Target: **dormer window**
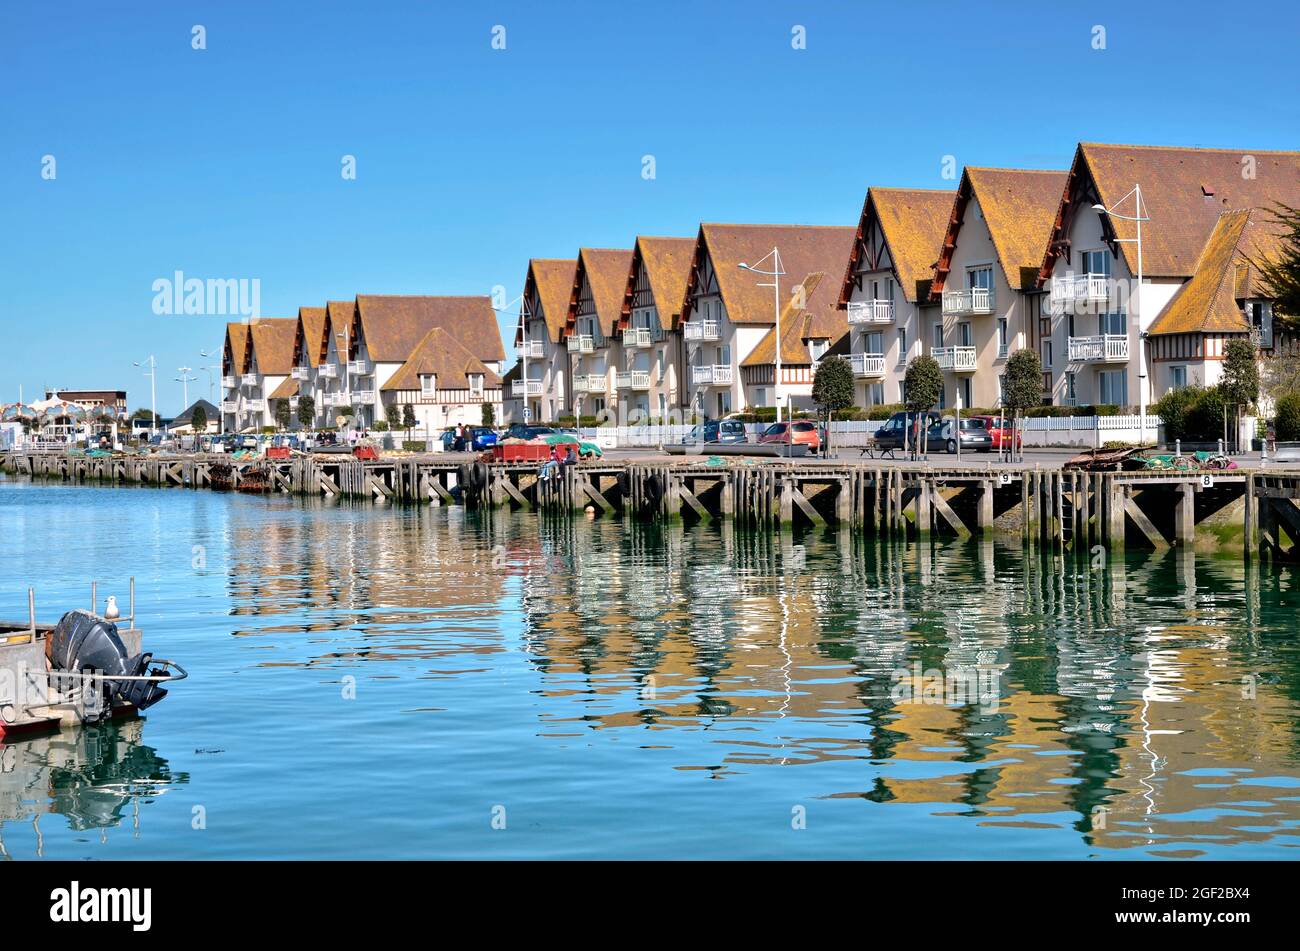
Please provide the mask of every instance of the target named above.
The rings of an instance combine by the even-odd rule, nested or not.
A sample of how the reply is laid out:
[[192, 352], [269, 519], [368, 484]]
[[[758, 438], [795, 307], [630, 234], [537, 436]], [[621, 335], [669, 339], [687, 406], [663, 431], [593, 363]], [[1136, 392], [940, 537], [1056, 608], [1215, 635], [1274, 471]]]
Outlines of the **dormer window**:
[[811, 358], [814, 363], [820, 361], [830, 346], [828, 339], [814, 339], [809, 341], [808, 345]]
[[436, 375], [432, 374], [420, 374], [421, 395], [425, 397], [433, 397], [436, 392]]
[[479, 373], [472, 373], [468, 375], [470, 393], [471, 397], [475, 397], [482, 398], [484, 390], [484, 375]]

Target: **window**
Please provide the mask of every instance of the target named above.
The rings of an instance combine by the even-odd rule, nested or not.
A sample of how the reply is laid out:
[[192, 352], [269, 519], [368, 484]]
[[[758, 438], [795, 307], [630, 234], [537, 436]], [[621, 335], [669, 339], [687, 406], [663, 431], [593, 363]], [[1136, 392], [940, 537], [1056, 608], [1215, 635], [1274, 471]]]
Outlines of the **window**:
[[972, 406], [972, 383], [971, 378], [967, 377], [961, 381], [963, 393], [962, 391], [963, 406], [968, 407]]
[[972, 326], [970, 322], [965, 321], [958, 324], [961, 346], [968, 347], [973, 345], [973, 341]]
[[1171, 388], [1176, 389], [1181, 389], [1187, 386], [1187, 365], [1175, 365], [1170, 367]]
[[876, 331], [865, 334], [865, 352], [873, 354], [883, 353], [883, 332]]
[[1009, 346], [1009, 324], [1007, 318], [998, 318], [998, 329], [999, 357], [1007, 357]]
[[1098, 374], [1100, 389], [1100, 403], [1107, 405], [1127, 406], [1126, 384], [1127, 376], [1126, 372], [1122, 370], [1103, 371]]
[[907, 333], [905, 329], [898, 329], [899, 358], [899, 363], [904, 365], [907, 361], [908, 353]]
[[809, 350], [812, 361], [815, 362], [820, 361], [827, 350], [829, 346], [829, 341], [825, 339], [814, 339], [809, 341]]
[[725, 345], [718, 348], [718, 361], [719, 365], [730, 366], [731, 362], [731, 353], [729, 345]]
[[877, 382], [869, 385], [867, 391], [868, 405], [881, 405], [885, 402], [884, 391], [884, 384]]
[[469, 374], [469, 387], [471, 397], [482, 398], [484, 391], [484, 378], [483, 374]]
[[942, 324], [936, 324], [933, 328], [932, 341], [933, 339], [933, 348], [943, 348], [943, 329]]
[[1110, 272], [1110, 253], [1104, 250], [1081, 251], [1081, 264], [1082, 272], [1086, 274], [1099, 274], [1109, 276]]
[[1066, 388], [1065, 389], [1065, 397], [1067, 405], [1074, 405], [1077, 398], [1076, 375], [1074, 372], [1067, 372], [1065, 375]]
[[731, 392], [728, 390], [718, 393], [717, 400], [718, 414], [720, 417], [731, 413]]
[[429, 374], [420, 375], [421, 395], [425, 397], [434, 397], [436, 390], [436, 379], [435, 375]]
[[1126, 317], [1125, 313], [1107, 313], [1099, 315], [1099, 332], [1104, 335], [1127, 336]]
[[974, 268], [967, 271], [967, 280], [969, 289], [975, 289], [977, 288], [988, 289], [992, 287], [992, 266], [984, 266], [979, 268]]
[[1053, 346], [1051, 340], [1042, 340], [1042, 363], [1044, 367], [1050, 369], [1053, 365]]
[[760, 387], [755, 389], [755, 406], [764, 407], [768, 405], [767, 396], [767, 392], [765, 387]]

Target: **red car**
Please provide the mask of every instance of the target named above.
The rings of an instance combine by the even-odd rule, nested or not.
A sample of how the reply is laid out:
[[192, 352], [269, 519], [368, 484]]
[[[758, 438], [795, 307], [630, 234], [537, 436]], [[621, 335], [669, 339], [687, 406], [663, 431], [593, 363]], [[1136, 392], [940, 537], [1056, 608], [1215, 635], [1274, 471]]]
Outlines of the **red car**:
[[774, 443], [780, 444], [807, 445], [810, 452], [817, 453], [821, 448], [821, 439], [815, 424], [808, 421], [796, 420], [792, 422], [774, 423], [768, 426], [759, 437], [758, 442], [767, 444]]
[[[1011, 421], [1005, 418], [985, 415], [976, 415], [969, 418], [982, 421], [992, 438], [992, 449], [996, 451], [1011, 447], [1012, 435]], [[1016, 433], [1016, 450], [1021, 448], [1022, 438], [1021, 434]]]

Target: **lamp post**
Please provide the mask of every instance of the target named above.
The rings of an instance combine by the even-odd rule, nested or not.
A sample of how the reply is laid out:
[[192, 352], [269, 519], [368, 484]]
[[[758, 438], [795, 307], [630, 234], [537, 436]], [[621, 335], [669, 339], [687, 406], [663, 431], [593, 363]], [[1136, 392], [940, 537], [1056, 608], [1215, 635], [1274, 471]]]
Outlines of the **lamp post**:
[[774, 293], [775, 341], [775, 372], [773, 394], [776, 411], [776, 421], [781, 423], [781, 400], [780, 391], [782, 364], [781, 359], [781, 346], [779, 278], [783, 273], [778, 247], [774, 247], [770, 253], [756, 263], [761, 264], [771, 257], [772, 261], [771, 270], [767, 270], [742, 262], [737, 266], [742, 269], [759, 275], [772, 277], [773, 281], [769, 284], [761, 283], [757, 286], [772, 286]]
[[[204, 350], [199, 350], [202, 357], [209, 359], [215, 359], [224, 360], [224, 351], [215, 350], [211, 352]], [[225, 370], [222, 363], [217, 364], [203, 367], [209, 374], [209, 396], [212, 397], [212, 369]], [[219, 435], [224, 435], [224, 418], [225, 414], [222, 408], [221, 403], [217, 403], [218, 409]], [[225, 400], [224, 386], [221, 401], [223, 404]]]
[[529, 402], [527, 363], [529, 342], [528, 335], [528, 325], [531, 315], [527, 306], [527, 302], [522, 294], [500, 308], [492, 308], [498, 313], [507, 313], [511, 305], [518, 301], [520, 306], [521, 372], [523, 415], [523, 421], [527, 423], [531, 422], [531, 414]]
[[183, 409], [189, 409], [188, 392], [188, 383], [197, 381], [198, 377], [192, 377], [188, 375], [192, 368], [190, 367], [179, 367], [178, 371], [181, 375], [173, 380], [177, 382], [182, 382], [183, 386]]
[[[1137, 288], [1131, 299], [1137, 299], [1139, 374], [1139, 443], [1144, 445], [1147, 399], [1146, 338], [1142, 325], [1141, 291], [1143, 273], [1142, 222], [1151, 220], [1145, 213], [1140, 184], [1135, 184], [1134, 188], [1108, 208], [1100, 203], [1092, 205], [1093, 209], [1112, 218], [1134, 222], [1136, 226], [1136, 238], [1115, 238], [1115, 242], [1136, 243], [1137, 261]], [[1131, 216], [1121, 214], [1113, 210], [1131, 196], [1135, 199], [1135, 214]]]
[[151, 381], [151, 424], [150, 435], [152, 436], [156, 431], [158, 421], [156, 411], [156, 362], [154, 357], [151, 353], [147, 361], [138, 361], [133, 364], [136, 368], [141, 368], [147, 365], [149, 369], [147, 373], [141, 374], [149, 377]]

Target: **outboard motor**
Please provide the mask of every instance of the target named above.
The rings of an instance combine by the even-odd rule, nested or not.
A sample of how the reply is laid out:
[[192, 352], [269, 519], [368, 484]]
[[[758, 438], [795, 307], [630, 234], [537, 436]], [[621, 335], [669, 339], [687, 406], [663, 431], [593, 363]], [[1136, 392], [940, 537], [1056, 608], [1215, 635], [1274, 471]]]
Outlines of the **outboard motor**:
[[114, 680], [114, 676], [129, 677], [146, 675], [151, 652], [129, 656], [115, 624], [84, 610], [75, 610], [65, 614], [49, 637], [49, 658], [53, 672], [61, 671], [102, 674], [107, 702], [117, 697], [142, 711], [162, 699], [168, 692], [151, 681]]

